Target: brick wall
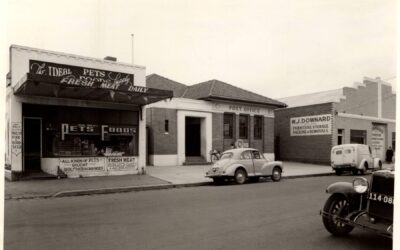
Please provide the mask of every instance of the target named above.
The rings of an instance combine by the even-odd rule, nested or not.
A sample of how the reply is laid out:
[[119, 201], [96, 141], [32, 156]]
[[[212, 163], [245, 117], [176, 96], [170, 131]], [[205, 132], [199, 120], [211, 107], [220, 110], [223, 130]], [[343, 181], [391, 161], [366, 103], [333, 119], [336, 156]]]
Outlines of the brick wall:
[[[146, 119], [146, 124], [149, 128], [148, 130], [150, 134], [148, 144], [149, 154], [162, 155], [177, 154], [177, 111], [173, 109], [151, 108], [147, 108]], [[169, 120], [169, 132], [165, 134], [165, 120]]]
[[224, 146], [223, 131], [223, 114], [221, 113], [213, 113], [212, 116], [212, 148], [215, 149], [222, 151], [224, 150]]
[[396, 119], [396, 95], [392, 93], [392, 88], [393, 87], [382, 84], [382, 118], [391, 119]]
[[343, 92], [346, 98], [341, 100], [337, 107], [337, 111], [350, 114], [354, 114], [368, 116], [378, 117], [378, 85], [376, 82], [372, 82], [365, 80], [364, 82], [365, 86], [360, 86], [356, 89], [352, 88], [344, 87]]
[[332, 135], [295, 136], [290, 136], [290, 118], [326, 114], [333, 114], [333, 107], [332, 103], [326, 103], [324, 104], [312, 105], [293, 108], [275, 110], [275, 135], [277, 140], [278, 150], [277, 155], [279, 155], [280, 160], [287, 161], [294, 161], [326, 164], [330, 164], [330, 152], [332, 145]]
[[263, 152], [266, 153], [274, 153], [274, 130], [275, 132], [274, 123], [275, 119], [274, 118], [264, 117], [263, 124]]

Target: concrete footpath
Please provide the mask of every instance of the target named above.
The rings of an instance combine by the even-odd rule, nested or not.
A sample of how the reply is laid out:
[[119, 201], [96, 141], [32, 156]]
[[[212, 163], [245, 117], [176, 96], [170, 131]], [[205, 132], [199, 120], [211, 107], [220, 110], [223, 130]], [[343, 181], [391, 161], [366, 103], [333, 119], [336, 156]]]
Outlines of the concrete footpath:
[[[83, 178], [47, 179], [38, 179], [13, 182], [5, 181], [5, 199], [21, 199], [44, 198], [74, 196], [81, 195], [100, 194], [124, 192], [163, 189], [180, 187], [184, 187], [208, 185], [212, 183], [211, 179], [204, 177], [205, 172], [212, 166], [204, 165], [201, 166], [178, 166], [158, 167], [148, 166], [146, 175], [134, 175], [112, 176]], [[283, 178], [294, 178], [320, 176], [330, 175], [334, 174], [330, 166], [319, 165], [289, 162], [285, 162], [284, 167]]]

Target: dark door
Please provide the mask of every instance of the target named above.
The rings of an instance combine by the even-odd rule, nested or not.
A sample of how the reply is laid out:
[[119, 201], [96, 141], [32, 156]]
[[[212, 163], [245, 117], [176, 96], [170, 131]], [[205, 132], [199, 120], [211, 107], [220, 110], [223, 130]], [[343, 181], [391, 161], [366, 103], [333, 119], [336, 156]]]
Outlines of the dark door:
[[41, 167], [40, 163], [41, 157], [41, 120], [38, 118], [24, 118], [24, 135], [23, 139], [24, 165], [24, 172], [35, 172], [40, 171]]
[[186, 156], [201, 156], [201, 119], [199, 118], [190, 117], [186, 117], [185, 141], [185, 143]]

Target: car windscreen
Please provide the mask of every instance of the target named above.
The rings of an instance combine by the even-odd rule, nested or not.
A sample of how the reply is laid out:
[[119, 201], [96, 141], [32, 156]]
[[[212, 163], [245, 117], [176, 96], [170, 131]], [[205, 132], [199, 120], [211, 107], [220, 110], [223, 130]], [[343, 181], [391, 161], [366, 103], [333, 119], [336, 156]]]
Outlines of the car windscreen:
[[228, 159], [232, 158], [233, 154], [232, 152], [226, 152], [228, 153], [224, 153], [222, 154], [220, 159]]

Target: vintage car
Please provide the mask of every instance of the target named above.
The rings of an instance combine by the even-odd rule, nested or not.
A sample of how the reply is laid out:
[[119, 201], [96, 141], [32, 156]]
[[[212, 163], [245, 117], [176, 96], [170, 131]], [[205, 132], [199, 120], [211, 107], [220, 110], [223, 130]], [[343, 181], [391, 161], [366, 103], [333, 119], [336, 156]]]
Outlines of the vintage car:
[[282, 162], [278, 161], [271, 161], [265, 158], [257, 149], [249, 148], [238, 148], [224, 151], [219, 160], [213, 164], [211, 168], [207, 171], [205, 176], [213, 179], [215, 183], [221, 183], [228, 179], [232, 179], [239, 184], [243, 184], [248, 179], [254, 181], [258, 181], [260, 177], [270, 177], [274, 181], [280, 181], [283, 170]]
[[321, 213], [324, 226], [333, 236], [343, 236], [348, 234], [356, 227], [362, 228], [390, 238], [392, 237], [393, 231], [394, 184], [394, 170], [381, 170], [373, 172], [370, 181], [363, 177], [355, 177], [352, 183], [344, 182], [338, 182], [330, 185], [325, 191], [331, 195], [326, 202]]
[[376, 170], [382, 168], [382, 163], [380, 159], [372, 155], [371, 149], [368, 145], [358, 144], [345, 144], [332, 147], [331, 152], [331, 166], [336, 173], [336, 175], [341, 175], [345, 171], [350, 171], [354, 174], [358, 173], [363, 174], [368, 170]]

